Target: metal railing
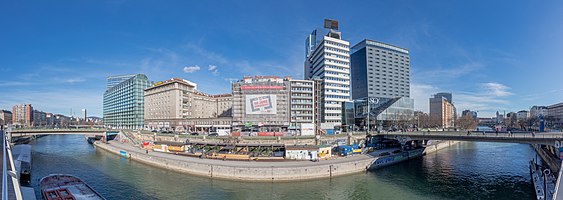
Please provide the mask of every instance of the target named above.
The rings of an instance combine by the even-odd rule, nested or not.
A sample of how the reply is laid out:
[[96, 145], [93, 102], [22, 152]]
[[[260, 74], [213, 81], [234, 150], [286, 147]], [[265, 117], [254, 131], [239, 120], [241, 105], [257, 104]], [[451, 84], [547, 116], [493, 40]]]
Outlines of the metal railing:
[[[23, 199], [19, 182], [18, 173], [16, 170], [14, 161], [9, 140], [2, 130], [0, 131], [2, 136], [3, 150], [3, 163], [2, 186], [2, 200], [14, 199], [10, 196], [8, 188], [9, 187], [8, 182], [8, 176], [11, 177], [14, 190], [15, 199], [19, 200]], [[10, 170], [8, 170], [8, 161], [10, 164]]]

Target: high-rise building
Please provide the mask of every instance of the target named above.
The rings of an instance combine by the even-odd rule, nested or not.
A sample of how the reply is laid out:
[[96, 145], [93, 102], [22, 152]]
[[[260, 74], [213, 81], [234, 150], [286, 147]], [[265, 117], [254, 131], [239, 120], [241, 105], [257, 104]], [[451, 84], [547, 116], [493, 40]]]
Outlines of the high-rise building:
[[31, 127], [33, 124], [33, 108], [31, 104], [20, 104], [22, 105], [17, 105], [13, 106], [12, 111], [12, 124], [17, 125], [25, 127]]
[[408, 49], [372, 40], [366, 39], [353, 46], [352, 50], [351, 59], [352, 95], [356, 112], [355, 115], [358, 118], [354, 120], [356, 126], [371, 130], [396, 129], [396, 121], [406, 121], [413, 117], [414, 105], [414, 100], [410, 98], [410, 58]]
[[[430, 103], [429, 104], [429, 114], [434, 125], [440, 127], [445, 128], [449, 128], [454, 126], [455, 114], [456, 116], [455, 106], [450, 102], [448, 100], [443, 94], [447, 93], [437, 93], [433, 97], [429, 99]], [[450, 98], [451, 100], [451, 93]]]
[[106, 90], [108, 90], [113, 87], [124, 81], [134, 77], [135, 76], [136, 76], [135, 74], [131, 74], [129, 75], [124, 75], [108, 76], [107, 79], [107, 86]]
[[12, 124], [12, 112], [7, 110], [0, 110], [0, 125], [5, 125]]
[[[143, 127], [144, 123], [144, 90], [150, 86], [150, 82], [145, 74], [137, 74], [136, 75], [117, 84], [111, 84], [108, 82], [109, 89], [105, 91], [103, 98], [103, 109], [104, 125], [111, 128], [126, 129], [139, 129]], [[109, 77], [107, 81], [111, 81]]]
[[449, 103], [453, 104], [452, 93], [442, 92], [441, 93], [437, 93], [433, 96], [438, 97], [444, 97]]
[[342, 33], [338, 31], [338, 22], [331, 20], [325, 20], [325, 29], [316, 29], [306, 38], [306, 59], [304, 69], [305, 79], [310, 79], [317, 77], [322, 80], [320, 86], [321, 109], [319, 109], [321, 118], [320, 120], [322, 129], [332, 130], [342, 124], [341, 114], [342, 102], [350, 101], [350, 49], [349, 42], [342, 39]]
[[316, 129], [315, 124], [315, 81], [309, 80], [297, 80], [289, 79], [290, 87], [290, 103], [291, 107], [290, 118], [290, 123], [289, 130], [302, 135], [314, 135]]
[[145, 128], [151, 130], [183, 131], [187, 130], [191, 132], [202, 132], [221, 131], [230, 132], [232, 104], [231, 94], [212, 95], [197, 91], [197, 84], [180, 78], [174, 78], [169, 80], [158, 82], [146, 89], [144, 97], [145, 101]]
[[353, 99], [359, 99], [369, 97], [391, 98], [400, 97], [410, 97], [410, 57], [407, 49], [384, 43], [366, 39], [357, 44], [352, 48], [351, 61], [352, 89], [352, 95]]

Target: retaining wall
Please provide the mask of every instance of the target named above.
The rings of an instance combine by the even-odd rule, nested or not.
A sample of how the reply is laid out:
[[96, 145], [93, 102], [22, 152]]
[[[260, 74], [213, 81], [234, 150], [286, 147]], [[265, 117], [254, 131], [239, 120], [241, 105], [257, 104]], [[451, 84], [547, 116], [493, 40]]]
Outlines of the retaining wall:
[[[176, 160], [135, 152], [126, 151], [126, 157], [130, 159], [154, 166], [189, 174], [225, 179], [251, 181], [282, 181], [303, 180], [323, 178], [328, 178], [336, 176], [344, 175], [366, 171], [366, 167], [372, 163], [375, 158], [367, 157], [361, 160], [323, 165], [319, 165], [282, 167], [277, 166], [263, 167], [247, 167], [227, 166], [219, 164], [208, 164], [196, 163], [183, 160]], [[96, 142], [95, 146], [115, 154], [120, 155], [120, 149], [110, 145]]]
[[[275, 182], [282, 181], [305, 180], [327, 178], [355, 173], [364, 172], [380, 157], [372, 157], [366, 156], [366, 159], [355, 160], [351, 160], [347, 162], [308, 165], [304, 162], [305, 166], [293, 166], [289, 167], [279, 166], [274, 166], [277, 162], [268, 167], [258, 166], [247, 167], [231, 166], [224, 165], [220, 160], [215, 164], [205, 164], [181, 160], [171, 159], [133, 151], [128, 151], [124, 150], [126, 153], [126, 157], [132, 160], [158, 167], [184, 173], [201, 176], [224, 179], [246, 181], [268, 181]], [[424, 150], [423, 154], [431, 153], [450, 146], [456, 144], [456, 141], [442, 141], [441, 143], [435, 144], [428, 147]], [[94, 145], [99, 148], [110, 152], [119, 155], [122, 150], [112, 145], [96, 142]]]

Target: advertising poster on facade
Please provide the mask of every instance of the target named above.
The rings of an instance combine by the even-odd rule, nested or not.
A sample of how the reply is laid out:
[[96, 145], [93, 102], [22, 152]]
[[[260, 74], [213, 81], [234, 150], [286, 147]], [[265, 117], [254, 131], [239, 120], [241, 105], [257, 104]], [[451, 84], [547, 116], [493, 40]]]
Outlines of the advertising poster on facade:
[[276, 96], [274, 95], [246, 95], [246, 114], [248, 115], [263, 114], [277, 114], [276, 100]]

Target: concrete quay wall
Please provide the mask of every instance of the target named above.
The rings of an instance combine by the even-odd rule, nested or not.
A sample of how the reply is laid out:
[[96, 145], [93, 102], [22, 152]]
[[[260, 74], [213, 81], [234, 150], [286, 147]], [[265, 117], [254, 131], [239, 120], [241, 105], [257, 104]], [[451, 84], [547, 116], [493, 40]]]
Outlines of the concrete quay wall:
[[[550, 151], [541, 147], [543, 146], [539, 145], [532, 145], [532, 146], [538, 155], [539, 155], [543, 162], [547, 164], [550, 169], [550, 170], [556, 174], [558, 173], [561, 167], [561, 160], [555, 156], [554, 156], [552, 152], [548, 152]], [[546, 148], [554, 148], [550, 146], [549, 146]]]
[[428, 155], [426, 154], [434, 153], [440, 150], [451, 146], [454, 145], [458, 144], [461, 141], [439, 141], [438, 143], [427, 146], [423, 152], [423, 155]]
[[[326, 178], [362, 172], [366, 171], [366, 169], [376, 158], [367, 156], [363, 159], [346, 162], [321, 164], [316, 164], [308, 163], [311, 165], [285, 167], [274, 165], [283, 163], [272, 163], [272, 166], [266, 167], [261, 166], [257, 167], [244, 167], [223, 165], [219, 159], [216, 164], [204, 164], [177, 159], [164, 158], [150, 154], [145, 154], [136, 152], [126, 151], [126, 157], [132, 160], [137, 161], [154, 166], [175, 171], [194, 175], [233, 180], [250, 181], [281, 181], [304, 180]], [[96, 142], [95, 146], [120, 156], [122, 150], [111, 145]]]
[[[178, 155], [178, 159], [172, 158], [165, 158], [153, 153], [148, 154], [137, 151], [132, 151], [119, 148], [110, 144], [96, 142], [94, 145], [98, 148], [102, 149], [117, 155], [121, 155], [121, 150], [126, 152], [125, 157], [135, 161], [161, 168], [189, 174], [214, 178], [244, 181], [275, 182], [281, 182], [299, 180], [306, 180], [326, 178], [364, 172], [374, 164], [377, 159], [383, 159], [389, 156], [379, 157], [374, 157], [366, 155], [357, 155], [363, 157], [359, 159], [345, 158], [343, 159], [350, 159], [342, 162], [330, 162], [325, 164], [319, 163], [314, 163], [306, 161], [295, 161], [304, 163], [299, 166], [283, 166], [285, 162], [271, 162], [270, 166], [264, 166], [262, 162], [260, 166], [233, 166], [224, 164], [221, 160], [208, 160], [214, 162], [211, 164], [195, 162], [183, 159]], [[457, 141], [441, 141], [440, 143], [434, 144], [427, 147], [422, 154], [432, 153], [458, 143]]]

